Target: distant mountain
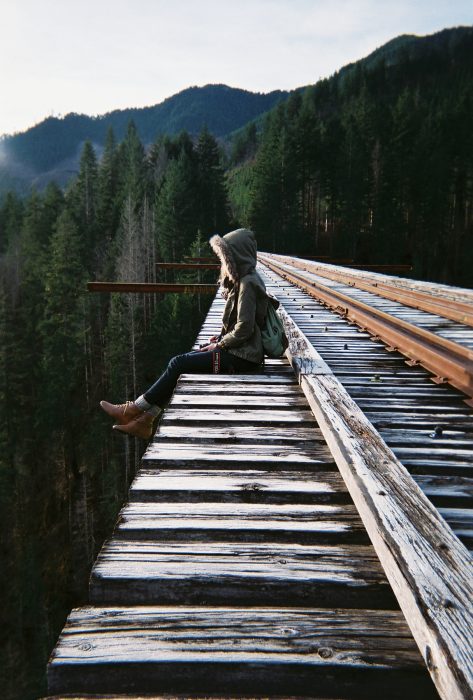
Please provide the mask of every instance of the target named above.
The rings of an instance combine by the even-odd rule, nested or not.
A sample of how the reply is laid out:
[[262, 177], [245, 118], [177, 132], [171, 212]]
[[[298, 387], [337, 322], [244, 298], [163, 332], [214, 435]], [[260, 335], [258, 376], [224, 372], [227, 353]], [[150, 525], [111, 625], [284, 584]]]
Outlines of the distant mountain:
[[[108, 128], [113, 127], [117, 141], [123, 139], [128, 123], [132, 118], [144, 145], [152, 144], [160, 134], [174, 135], [184, 130], [196, 136], [205, 125], [215, 136], [229, 140], [244, 133], [244, 127], [252, 121], [260, 127], [267, 113], [289, 97], [291, 92], [278, 90], [267, 94], [255, 93], [222, 85], [209, 85], [202, 87], [190, 87], [154, 106], [113, 111], [97, 118], [73, 113], [62, 118], [50, 117], [25, 132], [0, 138], [0, 197], [11, 188], [23, 193], [33, 185], [41, 189], [52, 179], [63, 187], [76, 171], [84, 140], [91, 140], [100, 156]], [[424, 68], [435, 80], [435, 75], [450, 59], [454, 46], [459, 67], [470, 60], [469, 43], [473, 34], [473, 27], [458, 27], [441, 31], [429, 36], [401, 35], [389, 41], [364, 58], [341, 68], [336, 74], [313, 85], [299, 88], [292, 93], [310, 88], [323, 97], [327, 95], [327, 88], [337, 84], [337, 90], [352, 92], [361, 72], [374, 73], [379, 65], [391, 73], [392, 81], [385, 89], [396, 93], [406, 77], [402, 75], [405, 59], [414, 60], [424, 77]], [[463, 57], [459, 47], [463, 43], [465, 47]], [[411, 81], [418, 79], [413, 74]]]
[[222, 85], [209, 85], [202, 87], [193, 87], [186, 89], [156, 105], [144, 108], [133, 108], [114, 111], [98, 117], [72, 113], [62, 118], [50, 117], [24, 132], [0, 139], [0, 194], [9, 189], [25, 190], [34, 185], [40, 188], [52, 179], [63, 185], [76, 171], [80, 154], [84, 141], [91, 140], [100, 154], [109, 127], [113, 127], [117, 141], [122, 139], [130, 120], [134, 121], [144, 144], [152, 144], [160, 134], [174, 135], [184, 130], [195, 136], [206, 126], [216, 137], [224, 137], [271, 108], [290, 94], [286, 91], [275, 91], [265, 94], [251, 92]]
[[338, 74], [342, 76], [352, 73], [362, 66], [365, 71], [376, 68], [380, 63], [384, 63], [386, 69], [396, 66], [408, 59], [423, 62], [439, 60], [444, 61], [458, 44], [463, 41], [471, 40], [473, 33], [473, 26], [462, 26], [442, 30], [430, 35], [421, 36], [404, 34], [394, 38], [375, 50], [366, 57], [342, 68]]

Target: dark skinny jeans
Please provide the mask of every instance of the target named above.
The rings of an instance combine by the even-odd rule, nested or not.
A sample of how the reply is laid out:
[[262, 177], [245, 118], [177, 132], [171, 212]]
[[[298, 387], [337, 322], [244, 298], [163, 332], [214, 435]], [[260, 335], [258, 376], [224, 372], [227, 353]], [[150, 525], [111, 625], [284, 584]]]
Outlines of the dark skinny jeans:
[[151, 387], [143, 394], [144, 398], [148, 403], [162, 407], [170, 399], [180, 375], [184, 373], [203, 373], [207, 374], [216, 373], [226, 374], [235, 372], [242, 373], [255, 372], [261, 365], [240, 358], [224, 350], [208, 351], [203, 352], [195, 351], [173, 357], [169, 362], [165, 371]]

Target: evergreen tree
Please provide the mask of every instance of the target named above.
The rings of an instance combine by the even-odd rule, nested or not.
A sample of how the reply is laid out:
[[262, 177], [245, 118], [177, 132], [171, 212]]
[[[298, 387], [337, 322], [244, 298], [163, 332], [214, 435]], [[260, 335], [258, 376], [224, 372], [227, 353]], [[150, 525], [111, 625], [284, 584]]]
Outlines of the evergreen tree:
[[198, 220], [198, 226], [202, 234], [206, 236], [219, 231], [225, 231], [228, 226], [228, 206], [223, 169], [221, 163], [221, 154], [216, 140], [205, 128], [201, 133], [197, 144], [196, 151], [198, 167], [198, 179], [200, 208]]
[[98, 173], [97, 240], [96, 260], [99, 277], [102, 273], [110, 277], [111, 271], [112, 254], [111, 249], [117, 230], [119, 221], [118, 180], [118, 162], [117, 149], [113, 130], [110, 128], [107, 134], [105, 146]]
[[43, 345], [43, 381], [42, 398], [46, 409], [43, 413], [43, 420], [48, 421], [50, 430], [56, 425], [62, 428], [59, 432], [70, 450], [67, 467], [75, 469], [79, 468], [75, 456], [75, 431], [82, 408], [79, 398], [84, 386], [84, 329], [85, 321], [83, 292], [86, 279], [83, 263], [84, 249], [84, 242], [81, 238], [79, 229], [71, 213], [66, 209], [59, 217], [56, 229], [51, 240], [50, 263], [46, 278], [46, 301], [43, 319], [40, 327]]
[[0, 209], [0, 253], [4, 252], [8, 246], [8, 244], [16, 238], [20, 228], [23, 214], [23, 203], [19, 197], [13, 192], [8, 192]]
[[160, 253], [166, 260], [179, 261], [187, 248], [195, 237], [198, 227], [199, 204], [195, 160], [184, 151], [179, 157], [169, 162], [163, 184], [159, 192], [156, 203], [156, 214], [158, 242]]
[[144, 196], [150, 194], [150, 175], [143, 145], [140, 140], [134, 121], [130, 121], [127, 130], [125, 138], [120, 145], [118, 153], [120, 176], [121, 198], [121, 204], [130, 195], [137, 211], [141, 206]]
[[67, 203], [69, 210], [74, 218], [80, 236], [83, 240], [82, 253], [84, 257], [84, 262], [89, 270], [93, 268], [95, 263], [94, 256], [97, 234], [98, 182], [98, 169], [95, 151], [90, 141], [86, 141], [82, 152], [78, 176], [70, 188], [67, 195]]

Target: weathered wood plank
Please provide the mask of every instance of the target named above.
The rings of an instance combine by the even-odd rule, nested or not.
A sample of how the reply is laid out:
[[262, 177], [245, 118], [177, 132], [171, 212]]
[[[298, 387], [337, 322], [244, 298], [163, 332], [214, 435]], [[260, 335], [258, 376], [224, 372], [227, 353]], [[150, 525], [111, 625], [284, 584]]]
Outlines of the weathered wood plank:
[[279, 373], [272, 374], [258, 373], [256, 372], [252, 374], [237, 374], [233, 375], [211, 374], [201, 375], [203, 374], [182, 374], [180, 379], [191, 383], [193, 382], [202, 383], [204, 375], [205, 376], [205, 382], [220, 384], [234, 384], [256, 383], [260, 385], [288, 385], [297, 386], [297, 382], [291, 372], [286, 375]]
[[308, 544], [370, 544], [366, 531], [353, 505], [303, 504], [222, 503], [218, 502], [196, 503], [190, 509], [188, 503], [166, 503], [132, 502], [121, 510], [115, 534], [117, 538], [164, 541], [257, 542], [278, 542]]
[[316, 609], [294, 609], [174, 608], [149, 606], [140, 608], [85, 608], [72, 611], [52, 658], [48, 672], [49, 692], [98, 693], [164, 693], [186, 693], [185, 697], [223, 693], [226, 698], [247, 696], [291, 696], [300, 695], [321, 698], [326, 692], [330, 697], [381, 698], [414, 697], [419, 700], [436, 698], [435, 692], [399, 611], [383, 610], [356, 611]]
[[281, 469], [276, 471], [246, 470], [236, 470], [232, 469], [208, 471], [196, 470], [172, 470], [161, 472], [152, 471], [142, 468], [132, 484], [130, 491], [130, 501], [180, 501], [188, 503], [211, 502], [228, 502], [293, 503], [347, 503], [351, 500], [343, 480], [338, 472], [318, 472], [316, 479], [312, 471], [289, 471]]
[[[285, 395], [279, 396], [269, 395], [248, 395], [244, 394], [242, 398], [246, 407], [251, 407], [251, 409], [271, 409], [284, 408], [289, 409], [293, 408], [298, 409], [300, 408], [307, 409], [307, 402], [303, 394], [295, 395]], [[190, 407], [225, 407], [233, 409], [235, 406], [235, 396], [227, 394], [223, 395], [214, 394], [207, 391], [206, 394], [186, 394], [179, 392], [174, 395], [172, 404], [173, 408]]]
[[90, 600], [94, 603], [135, 604], [165, 604], [270, 605], [274, 604], [297, 605], [301, 603], [327, 607], [382, 608], [398, 607], [372, 547], [357, 545], [325, 546], [273, 543], [209, 543], [187, 542], [164, 543], [148, 541], [111, 540], [105, 544], [93, 568], [90, 583]]
[[211, 385], [211, 390], [209, 393], [209, 384], [203, 380], [202, 374], [200, 377], [200, 381], [190, 382], [179, 380], [174, 395], [175, 397], [181, 393], [188, 394], [218, 395], [233, 396], [247, 396], [255, 394], [259, 396], [263, 395], [269, 398], [274, 395], [282, 397], [287, 396], [301, 396], [301, 392], [300, 387], [296, 384], [262, 384], [248, 381], [244, 383], [235, 381], [228, 383], [224, 381], [224, 377], [220, 376], [222, 381], [219, 384], [214, 382]]
[[306, 450], [293, 449], [292, 446], [258, 445], [249, 445], [243, 451], [239, 445], [220, 445], [210, 446], [200, 443], [193, 445], [187, 443], [183, 446], [178, 443], [160, 443], [158, 438], [149, 444], [141, 463], [147, 468], [154, 466], [161, 469], [168, 468], [219, 468], [226, 464], [231, 468], [244, 468], [273, 469], [279, 466], [289, 469], [335, 469], [335, 464], [332, 456], [325, 446], [321, 446]]
[[473, 500], [473, 478], [450, 475], [449, 476], [441, 475], [436, 476], [426, 475], [414, 475], [413, 477], [416, 482], [433, 503], [437, 507], [470, 507]]
[[471, 550], [473, 545], [473, 510], [471, 508], [439, 508], [439, 511], [445, 519], [460, 540], [464, 543], [467, 548]]
[[305, 448], [317, 443], [325, 443], [320, 429], [312, 427], [308, 428], [292, 424], [288, 426], [272, 426], [270, 430], [262, 430], [260, 426], [239, 425], [235, 424], [231, 426], [205, 424], [201, 425], [197, 424], [192, 426], [192, 432], [189, 431], [189, 426], [160, 423], [157, 435], [160, 442], [169, 441], [174, 442], [178, 440], [183, 443], [207, 443], [218, 442], [228, 444], [272, 444], [300, 446]]
[[255, 410], [243, 408], [223, 409], [194, 409], [190, 408], [185, 410], [173, 408], [171, 403], [171, 407], [167, 409], [163, 418], [163, 422], [204, 421], [210, 422], [247, 423], [251, 425], [260, 424], [280, 424], [295, 423], [305, 425], [315, 425], [315, 419], [310, 411], [287, 411], [282, 409], [266, 410], [261, 409]]

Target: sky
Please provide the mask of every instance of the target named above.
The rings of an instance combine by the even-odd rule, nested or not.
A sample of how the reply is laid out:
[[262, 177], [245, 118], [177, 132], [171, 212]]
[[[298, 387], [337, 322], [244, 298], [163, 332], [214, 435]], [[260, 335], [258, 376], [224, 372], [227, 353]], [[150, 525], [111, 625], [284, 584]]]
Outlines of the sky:
[[0, 134], [22, 131], [51, 115], [62, 116], [72, 111], [96, 116], [115, 109], [153, 105], [189, 86], [221, 83], [257, 92], [296, 88], [329, 76], [348, 63], [360, 59], [399, 34], [430, 34], [447, 27], [473, 24], [473, 0], [0, 0]]

